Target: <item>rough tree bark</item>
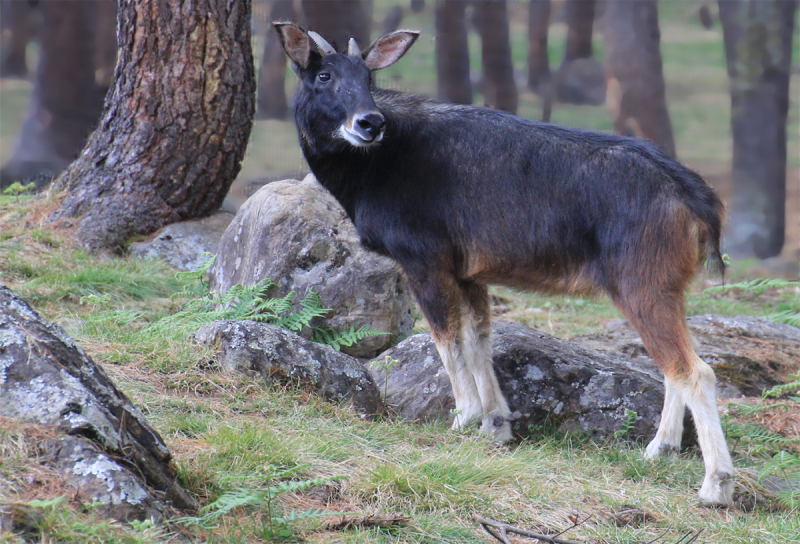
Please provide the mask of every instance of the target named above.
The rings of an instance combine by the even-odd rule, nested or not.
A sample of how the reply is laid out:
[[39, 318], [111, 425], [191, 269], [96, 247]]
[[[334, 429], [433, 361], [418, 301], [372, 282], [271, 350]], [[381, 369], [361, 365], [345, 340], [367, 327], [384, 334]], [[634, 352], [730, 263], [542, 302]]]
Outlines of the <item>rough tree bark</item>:
[[98, 118], [102, 98], [95, 85], [95, 52], [96, 4], [94, 0], [75, 0], [70, 2], [41, 2], [39, 6], [43, 19], [40, 35], [40, 56], [32, 95], [12, 156], [0, 172], [0, 188], [22, 179], [38, 177], [36, 185], [41, 186], [51, 177], [61, 172], [77, 155]]
[[613, 118], [616, 132], [652, 140], [671, 156], [675, 156], [675, 148], [671, 124], [667, 108], [660, 50], [660, 33], [658, 25], [657, 0], [606, 0], [604, 15], [604, 36], [606, 59], [605, 63], [607, 84], [606, 103]]
[[268, 26], [258, 83], [257, 105], [257, 119], [285, 119], [289, 114], [289, 108], [285, 90], [286, 56], [281, 45], [277, 32], [271, 25], [271, 21], [297, 21], [292, 0], [275, 0], [269, 13]]
[[302, 7], [308, 27], [322, 35], [325, 39], [340, 49], [347, 47], [348, 42], [351, 37], [355, 38], [359, 46], [364, 50], [370, 43], [370, 26], [365, 7], [361, 0], [302, 0]]
[[92, 252], [119, 248], [132, 235], [150, 233], [167, 224], [207, 215], [219, 208], [240, 167], [252, 125], [255, 84], [250, 38], [250, 0], [163, 0], [155, 3], [147, 0], [121, 0], [119, 7], [119, 56], [114, 83], [108, 95], [100, 124], [77, 160], [56, 180], [56, 187], [69, 191], [52, 219], [80, 217], [76, 240]]
[[733, 138], [733, 199], [726, 234], [727, 251], [738, 257], [753, 256], [767, 258], [780, 254], [784, 243], [785, 230], [786, 168], [786, 137], [792, 40], [797, 3], [792, 0], [763, 0], [756, 2], [736, 0], [719, 0], [719, 11], [723, 30], [731, 93], [731, 122]]
[[548, 53], [548, 36], [551, 8], [551, 0], [530, 0], [529, 5], [528, 36], [528, 88], [535, 92], [539, 92], [541, 86], [549, 82], [551, 75]]
[[475, 4], [477, 18], [480, 22], [480, 28], [482, 40], [482, 65], [484, 76], [484, 95], [486, 104], [496, 109], [516, 113], [518, 102], [518, 92], [516, 86], [511, 59], [511, 51], [509, 33], [509, 24], [506, 0], [477, 0]]
[[437, 0], [435, 9], [437, 78], [438, 84], [438, 97], [446, 101], [464, 104], [470, 104], [472, 100], [472, 90], [469, 71], [469, 53], [468, 49], [466, 16], [465, 12], [466, 0]]
[[593, 54], [592, 45], [593, 26], [595, 17], [596, 0], [565, 0], [564, 8], [564, 18], [568, 28], [562, 65], [577, 59], [591, 58]]

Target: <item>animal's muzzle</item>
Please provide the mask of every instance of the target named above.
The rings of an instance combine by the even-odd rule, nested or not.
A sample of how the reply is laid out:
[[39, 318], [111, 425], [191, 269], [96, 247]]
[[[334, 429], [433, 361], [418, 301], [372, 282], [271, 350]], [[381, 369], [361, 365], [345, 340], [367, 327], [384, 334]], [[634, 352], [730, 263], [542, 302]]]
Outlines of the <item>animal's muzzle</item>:
[[357, 136], [367, 143], [377, 141], [381, 139], [386, 125], [384, 116], [376, 112], [375, 113], [359, 114], [354, 117], [352, 129]]

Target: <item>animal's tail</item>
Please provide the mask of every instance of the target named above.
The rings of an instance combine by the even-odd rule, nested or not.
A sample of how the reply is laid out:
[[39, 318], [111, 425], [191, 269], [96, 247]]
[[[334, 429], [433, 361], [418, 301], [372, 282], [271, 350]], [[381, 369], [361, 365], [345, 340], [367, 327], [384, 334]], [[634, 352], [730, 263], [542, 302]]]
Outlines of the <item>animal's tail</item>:
[[724, 286], [725, 280], [726, 265], [720, 250], [720, 238], [718, 237], [708, 241], [707, 249], [707, 259], [706, 264], [709, 275], [721, 277], [720, 278]]
[[651, 153], [650, 159], [656, 162], [674, 179], [679, 182], [681, 199], [698, 221], [701, 227], [700, 248], [702, 256], [706, 258], [706, 264], [709, 274], [720, 277], [724, 284], [724, 279], [726, 266], [720, 249], [725, 212], [724, 204], [713, 190], [699, 174], [659, 152]]

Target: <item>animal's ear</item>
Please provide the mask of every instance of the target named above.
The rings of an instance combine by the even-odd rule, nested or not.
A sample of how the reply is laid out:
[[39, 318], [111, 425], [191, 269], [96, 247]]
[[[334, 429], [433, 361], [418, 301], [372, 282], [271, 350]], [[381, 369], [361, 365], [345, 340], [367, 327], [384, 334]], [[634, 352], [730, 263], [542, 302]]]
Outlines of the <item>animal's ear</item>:
[[293, 23], [287, 22], [272, 22], [279, 35], [282, 46], [287, 55], [293, 63], [304, 69], [308, 66], [311, 51], [309, 37], [306, 31]]
[[365, 61], [370, 70], [377, 70], [388, 67], [398, 61], [408, 50], [413, 44], [419, 36], [420, 32], [412, 30], [398, 30], [378, 39], [366, 50], [362, 53], [362, 57]]

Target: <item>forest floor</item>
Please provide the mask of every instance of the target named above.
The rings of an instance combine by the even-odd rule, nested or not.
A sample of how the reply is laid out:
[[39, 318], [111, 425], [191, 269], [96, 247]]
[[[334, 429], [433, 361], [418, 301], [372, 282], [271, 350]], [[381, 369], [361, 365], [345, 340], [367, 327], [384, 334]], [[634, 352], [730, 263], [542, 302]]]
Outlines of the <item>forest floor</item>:
[[[99, 363], [165, 439], [179, 468], [179, 481], [207, 509], [233, 492], [254, 497], [280, 482], [339, 477], [328, 484], [233, 509], [211, 525], [116, 523], [103, 519], [73, 500], [31, 453], [42, 429], [16, 425], [0, 425], [0, 502], [12, 502], [37, 512], [25, 538], [57, 543], [267, 542], [286, 541], [361, 543], [484, 543], [492, 541], [471, 518], [475, 513], [545, 534], [567, 530], [563, 537], [586, 543], [677, 543], [689, 533], [705, 543], [795, 542], [800, 530], [798, 511], [773, 500], [755, 501], [753, 493], [744, 489], [733, 508], [711, 510], [697, 505], [697, 488], [704, 471], [698, 451], [684, 451], [678, 458], [647, 462], [642, 459], [642, 445], [611, 439], [598, 442], [581, 435], [538, 429], [529, 439], [507, 446], [496, 446], [473, 432], [451, 432], [445, 422], [423, 425], [387, 416], [371, 423], [346, 406], [336, 406], [300, 388], [265, 384], [208, 368], [209, 353], [184, 336], [149, 333], [151, 324], [184, 308], [187, 300], [177, 295], [189, 282], [158, 261], [88, 255], [73, 245], [67, 233], [52, 230], [45, 222], [51, 203], [44, 197], [0, 197], [0, 281], [24, 297], [44, 318], [58, 322]], [[762, 469], [779, 457], [796, 455], [799, 403], [781, 398], [786, 407], [746, 416], [721, 399], [720, 404], [737, 470]], [[564, 338], [601, 331], [608, 322], [621, 317], [608, 300], [542, 296], [497, 290], [494, 295], [508, 307], [503, 316]], [[702, 282], [688, 297], [687, 313], [772, 316], [787, 310], [800, 313], [800, 299], [796, 285], [757, 294], [734, 289], [712, 294], [702, 293]], [[282, 523], [279, 517], [313, 509], [321, 516]], [[23, 536], [0, 532], [0, 542], [23, 543]], [[731, 278], [742, 276], [735, 262]], [[765, 403], [759, 399], [740, 399], [736, 402]]]

